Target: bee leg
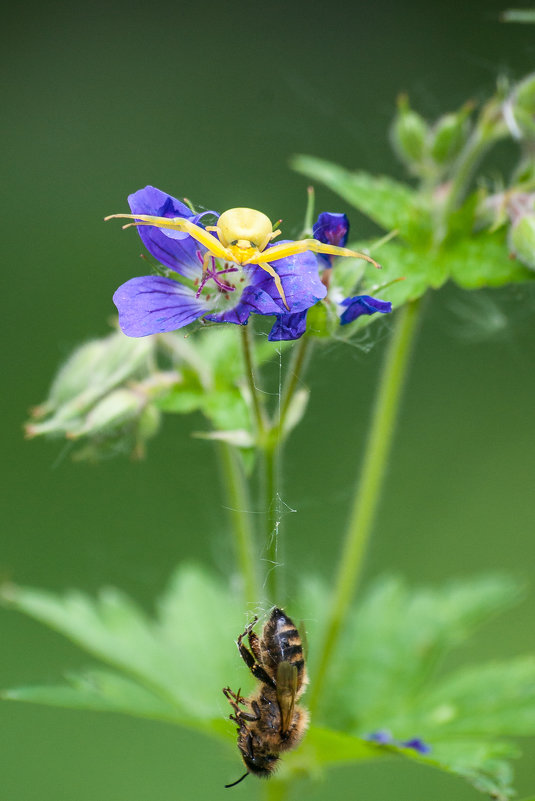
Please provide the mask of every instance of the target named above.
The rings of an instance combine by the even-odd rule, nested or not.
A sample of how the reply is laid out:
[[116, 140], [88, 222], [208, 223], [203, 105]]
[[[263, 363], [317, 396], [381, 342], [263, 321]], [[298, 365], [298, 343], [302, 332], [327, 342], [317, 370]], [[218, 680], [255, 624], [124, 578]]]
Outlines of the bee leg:
[[241, 641], [241, 637], [238, 640], [238, 647], [242, 658], [254, 676], [260, 681], [267, 684], [271, 687], [275, 688], [275, 682], [264, 669], [262, 666], [257, 663], [253, 655]]
[[246, 745], [249, 758], [252, 760], [254, 759], [253, 740], [252, 735], [249, 733], [246, 739], [245, 743]]
[[227, 688], [223, 688], [223, 692], [229, 701], [231, 697], [238, 704], [242, 704], [242, 705], [246, 703], [246, 699], [240, 695], [241, 691], [241, 687], [235, 694], [228, 686]]
[[243, 724], [238, 717], [241, 711], [238, 705], [240, 703], [244, 703], [246, 700], [240, 697], [239, 692], [236, 694], [228, 687], [222, 689], [225, 696], [229, 702], [235, 714], [230, 714], [229, 719], [235, 722], [241, 727]]
[[259, 637], [257, 635], [254, 631], [249, 631], [248, 637], [249, 645], [254, 656], [257, 662], [261, 664], [262, 662], [260, 643]]
[[260, 709], [257, 702], [255, 701], [251, 702], [251, 707], [254, 713], [254, 714], [249, 713], [241, 710], [237, 713], [239, 718], [244, 721], [253, 722], [257, 721], [261, 718]]

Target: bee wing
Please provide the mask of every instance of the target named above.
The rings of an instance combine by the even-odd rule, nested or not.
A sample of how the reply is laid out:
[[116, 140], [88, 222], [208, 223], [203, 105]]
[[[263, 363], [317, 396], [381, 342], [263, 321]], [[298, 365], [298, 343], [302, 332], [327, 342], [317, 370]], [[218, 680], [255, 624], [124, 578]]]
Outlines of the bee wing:
[[277, 698], [281, 714], [281, 734], [285, 734], [288, 731], [293, 718], [293, 714], [297, 689], [298, 672], [296, 666], [286, 661], [282, 661], [278, 666], [277, 670], [276, 689]]

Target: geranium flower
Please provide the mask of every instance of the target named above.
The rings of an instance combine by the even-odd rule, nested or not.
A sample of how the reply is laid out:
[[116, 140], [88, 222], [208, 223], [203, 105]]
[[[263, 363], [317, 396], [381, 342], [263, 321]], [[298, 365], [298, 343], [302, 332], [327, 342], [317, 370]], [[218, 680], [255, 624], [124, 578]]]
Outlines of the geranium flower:
[[388, 729], [374, 731], [365, 738], [370, 741], [382, 745], [393, 745], [397, 747], [408, 748], [414, 750], [423, 755], [425, 755], [431, 752], [431, 747], [420, 738], [416, 737], [409, 740], [403, 741], [396, 740]]
[[[207, 249], [187, 233], [149, 225], [138, 226], [139, 234], [148, 251], [163, 265], [177, 274], [177, 279], [156, 275], [138, 277], [131, 279], [118, 288], [113, 298], [119, 312], [119, 325], [127, 336], [138, 337], [177, 330], [202, 317], [210, 321], [245, 325], [251, 313], [263, 315], [280, 315], [286, 308], [272, 276], [257, 265], [240, 265], [210, 257], [207, 269], [203, 275], [203, 259]], [[309, 251], [272, 261], [272, 265], [282, 283], [289, 313], [301, 313], [324, 297], [327, 290], [319, 278], [317, 256]], [[187, 206], [171, 196], [151, 186], [147, 186], [128, 197], [132, 213], [162, 217], [184, 217], [199, 225], [205, 215], [219, 216], [214, 212], [193, 213]]]
[[[370, 315], [376, 313], [387, 313], [392, 311], [391, 302], [379, 300], [367, 295], [360, 295], [338, 299], [334, 293], [330, 293], [329, 299], [335, 306], [341, 325], [349, 324], [362, 315]], [[313, 227], [313, 237], [324, 243], [345, 248], [348, 239], [349, 227], [349, 221], [346, 215], [342, 213], [321, 212]], [[308, 309], [298, 313], [287, 313], [278, 316], [268, 338], [273, 341], [298, 339], [305, 333]], [[330, 283], [330, 277], [335, 257], [327, 254], [318, 254], [319, 263], [323, 266], [322, 281], [328, 289]]]

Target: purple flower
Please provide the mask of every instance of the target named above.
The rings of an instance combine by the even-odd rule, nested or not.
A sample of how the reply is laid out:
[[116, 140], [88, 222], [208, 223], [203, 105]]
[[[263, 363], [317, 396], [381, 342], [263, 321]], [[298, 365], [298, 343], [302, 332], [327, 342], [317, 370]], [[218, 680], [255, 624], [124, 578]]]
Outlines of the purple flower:
[[[321, 212], [313, 226], [313, 234], [314, 238], [323, 243], [343, 247], [347, 244], [349, 228], [349, 221], [346, 215], [342, 213]], [[327, 254], [318, 254], [324, 261], [327, 267], [332, 267], [334, 257]]]
[[424, 755], [431, 752], [431, 747], [420, 738], [415, 738], [405, 741], [396, 741], [389, 730], [384, 729], [373, 732], [364, 738], [370, 741], [382, 745], [391, 745], [403, 748], [409, 748], [418, 752]]
[[[184, 282], [161, 276], [144, 276], [131, 279], [117, 289], [113, 298], [119, 312], [120, 327], [127, 336], [138, 337], [177, 330], [201, 317], [211, 321], [245, 325], [251, 313], [266, 315], [280, 315], [286, 308], [272, 276], [258, 265], [239, 265], [210, 257], [207, 271], [203, 273], [203, 259], [207, 249], [189, 234], [171, 229], [148, 225], [138, 226], [139, 234], [148, 251], [163, 265], [184, 278]], [[303, 313], [326, 295], [326, 289], [319, 277], [316, 256], [310, 251], [275, 260], [271, 264], [281, 280], [290, 315]], [[128, 197], [132, 214], [166, 217], [183, 217], [198, 225], [202, 225], [201, 218], [208, 214], [217, 216], [215, 212], [194, 213], [180, 201], [151, 186], [147, 186]], [[281, 338], [297, 338], [288, 335]]]
[[345, 325], [353, 321], [362, 315], [370, 315], [377, 312], [384, 313], [388, 313], [392, 311], [392, 304], [386, 301], [382, 301], [366, 295], [349, 297], [342, 300], [339, 305], [346, 308], [340, 313], [340, 321], [341, 325]]
[[431, 752], [431, 747], [427, 744], [420, 738], [414, 738], [409, 740], [398, 743], [401, 747], [408, 748], [415, 750], [420, 753], [425, 755]]
[[[371, 315], [377, 312], [385, 314], [392, 311], [392, 306], [390, 302], [379, 300], [367, 295], [359, 295], [338, 300], [331, 294], [329, 300], [335, 304], [337, 313], [341, 325], [349, 324], [362, 315]], [[313, 227], [314, 238], [324, 243], [342, 247], [346, 246], [349, 230], [349, 222], [346, 214], [340, 213], [321, 212]], [[272, 341], [300, 339], [306, 329], [307, 309], [299, 314], [283, 314], [278, 316], [268, 338]], [[330, 271], [333, 265], [334, 257], [326, 254], [316, 254], [324, 270], [322, 279], [324, 284], [328, 287], [330, 282]]]

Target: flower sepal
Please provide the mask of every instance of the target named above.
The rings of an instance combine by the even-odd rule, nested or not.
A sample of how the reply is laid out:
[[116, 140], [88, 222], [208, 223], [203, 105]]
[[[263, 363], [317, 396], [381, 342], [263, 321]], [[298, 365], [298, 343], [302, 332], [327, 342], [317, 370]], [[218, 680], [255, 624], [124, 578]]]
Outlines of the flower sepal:
[[308, 312], [307, 319], [307, 331], [309, 335], [321, 339], [331, 338], [335, 335], [340, 324], [340, 320], [337, 311], [336, 305], [328, 298], [314, 305]]

